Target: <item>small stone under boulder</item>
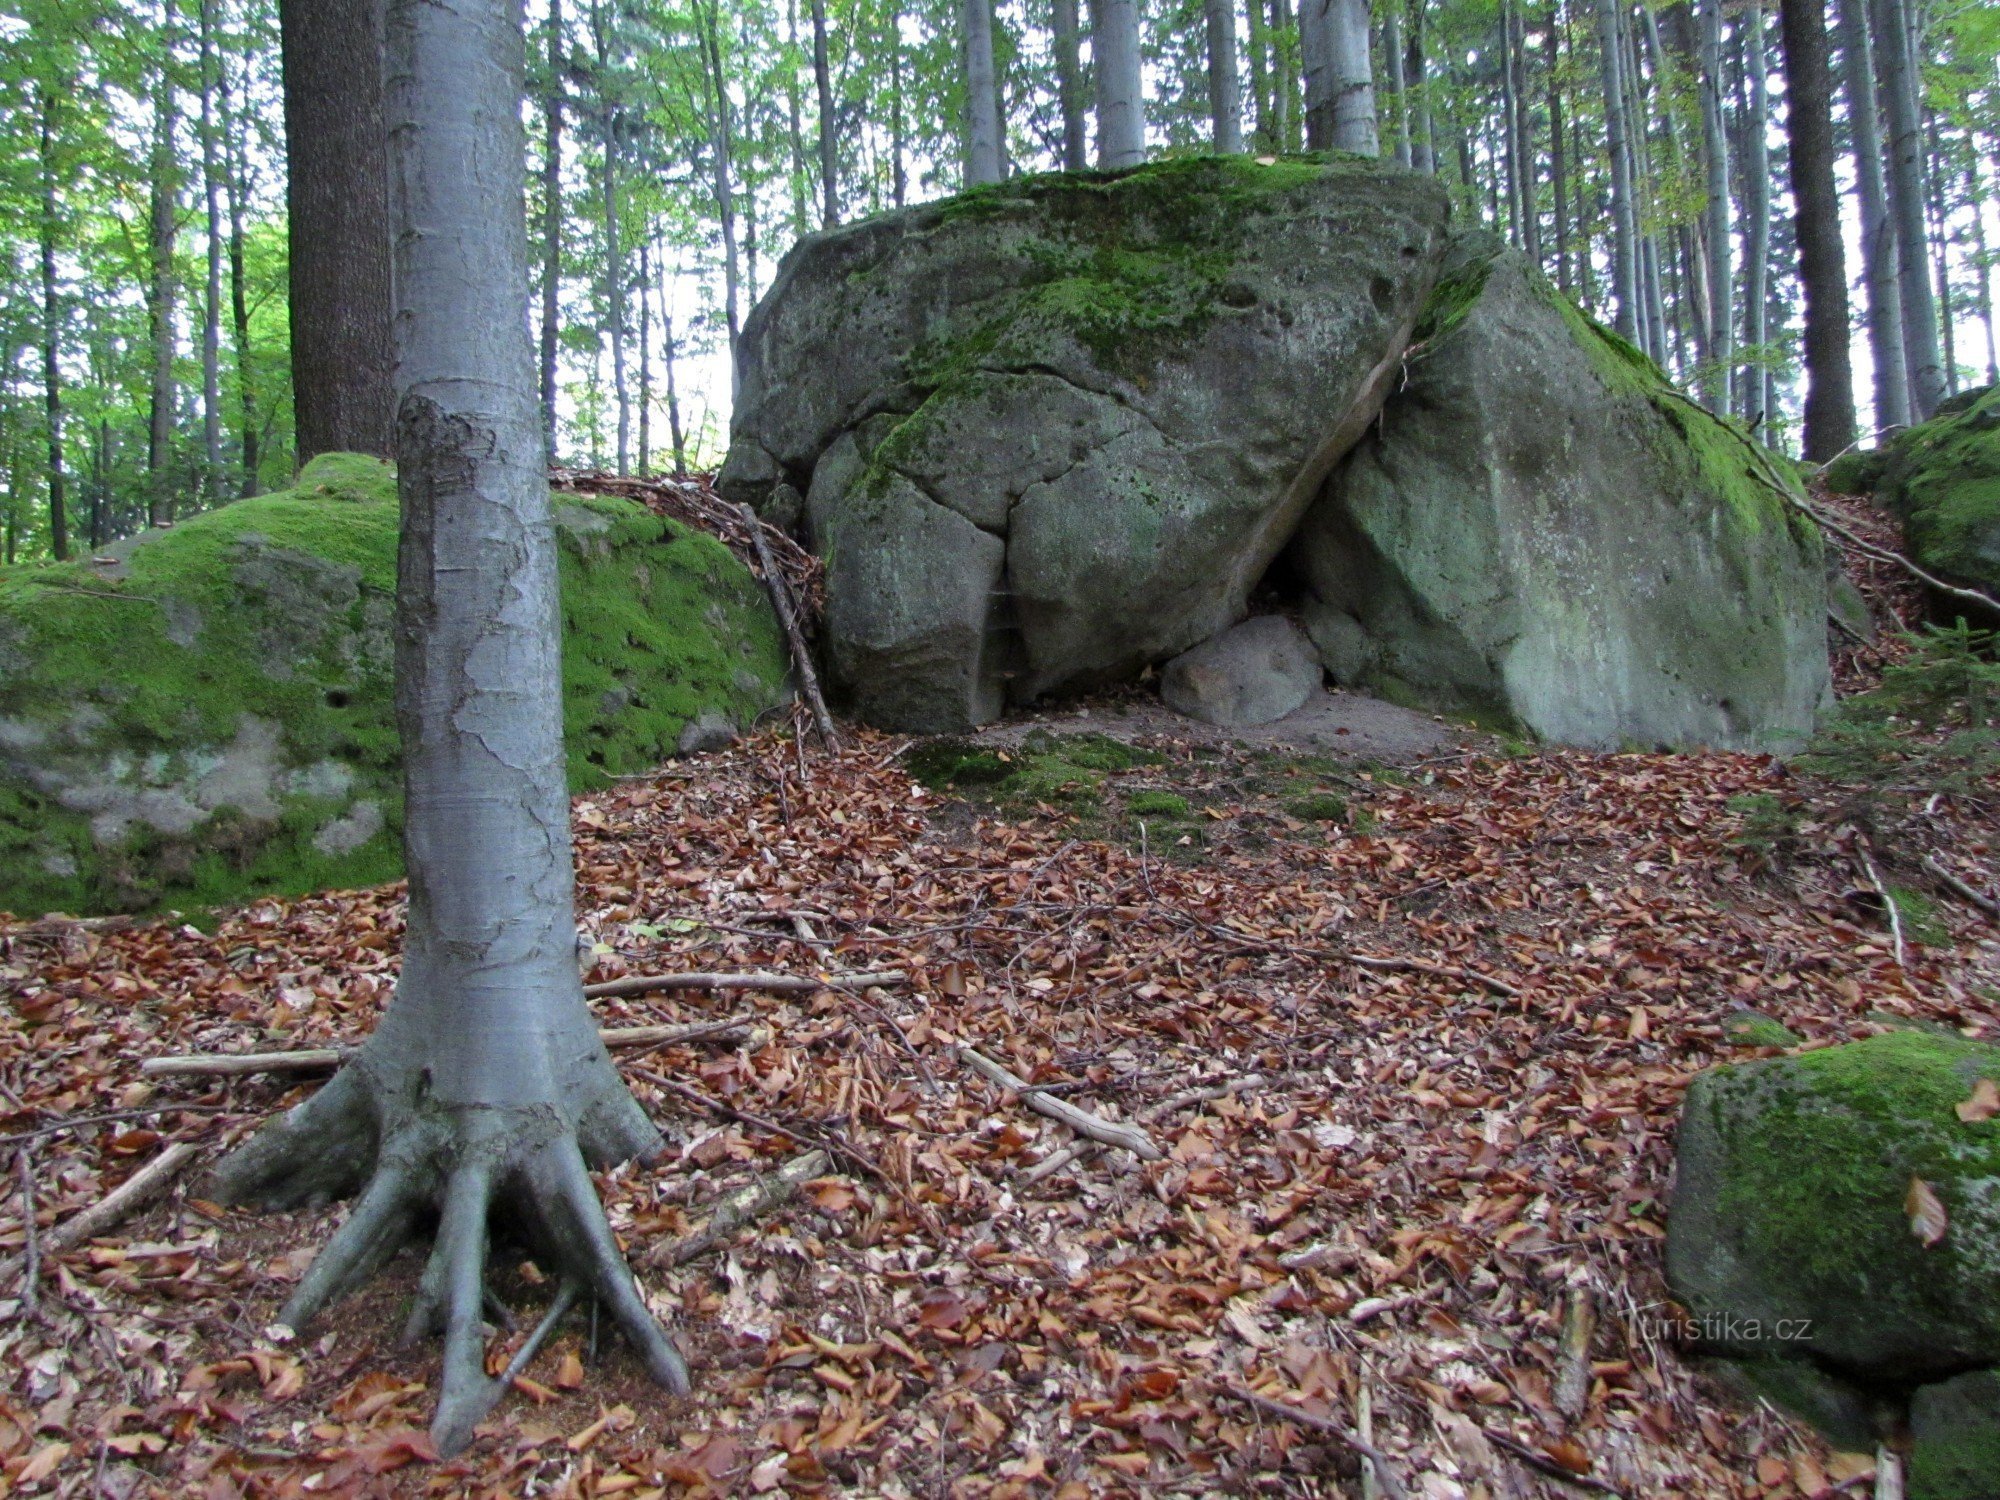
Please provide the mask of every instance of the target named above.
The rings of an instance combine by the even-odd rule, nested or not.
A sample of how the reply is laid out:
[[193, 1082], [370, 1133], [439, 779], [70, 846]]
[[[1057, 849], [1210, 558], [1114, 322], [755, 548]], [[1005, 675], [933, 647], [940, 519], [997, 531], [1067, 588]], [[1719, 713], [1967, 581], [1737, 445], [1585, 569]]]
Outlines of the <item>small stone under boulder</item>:
[[1299, 708], [1321, 684], [1321, 666], [1312, 644], [1291, 621], [1281, 616], [1259, 616], [1242, 622], [1172, 660], [1161, 672], [1162, 699], [1179, 713], [1223, 727], [1257, 725], [1279, 719]]

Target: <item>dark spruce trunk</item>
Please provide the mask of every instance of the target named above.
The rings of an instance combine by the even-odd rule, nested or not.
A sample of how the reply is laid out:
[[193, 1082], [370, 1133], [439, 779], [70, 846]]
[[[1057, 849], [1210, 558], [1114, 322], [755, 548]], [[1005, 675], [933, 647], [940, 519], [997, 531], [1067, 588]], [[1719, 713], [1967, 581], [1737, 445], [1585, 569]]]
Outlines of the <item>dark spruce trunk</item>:
[[1854, 442], [1855, 420], [1849, 347], [1849, 309], [1834, 160], [1831, 76], [1823, 0], [1781, 0], [1780, 14], [1785, 64], [1790, 173], [1796, 216], [1796, 237], [1804, 302], [1804, 360], [1808, 386], [1804, 409], [1803, 457], [1814, 462], [1829, 462]]

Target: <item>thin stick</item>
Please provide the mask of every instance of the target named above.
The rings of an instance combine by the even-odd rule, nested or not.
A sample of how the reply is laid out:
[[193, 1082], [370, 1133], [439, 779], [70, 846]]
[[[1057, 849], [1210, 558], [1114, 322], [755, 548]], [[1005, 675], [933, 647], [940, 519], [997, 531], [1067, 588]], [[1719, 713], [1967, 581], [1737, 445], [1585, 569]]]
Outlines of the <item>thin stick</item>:
[[1165, 1155], [1143, 1131], [1134, 1126], [1106, 1121], [1065, 1101], [1040, 1092], [1003, 1066], [967, 1046], [957, 1049], [961, 1060], [991, 1081], [1014, 1093], [1031, 1109], [1068, 1126], [1079, 1134], [1107, 1145], [1129, 1150], [1144, 1161], [1160, 1161]]
[[1788, 496], [1792, 503], [1823, 528], [1836, 534], [1866, 555], [1895, 564], [1931, 588], [1952, 597], [1980, 605], [1996, 614], [2000, 614], [2000, 601], [1978, 590], [1950, 584], [1923, 569], [1904, 555], [1869, 542], [1822, 514], [1809, 504], [1794, 497]]
[[[190, 1142], [175, 1142], [106, 1197], [53, 1228], [38, 1249], [42, 1258], [60, 1254], [110, 1228], [165, 1189], [198, 1153], [199, 1148]], [[0, 1264], [0, 1283], [12, 1278], [23, 1266], [25, 1257], [14, 1257]]]
[[1555, 1403], [1560, 1413], [1573, 1424], [1584, 1414], [1591, 1388], [1589, 1348], [1596, 1322], [1593, 1298], [1588, 1287], [1577, 1287], [1570, 1295], [1561, 1337], [1561, 1365], [1555, 1392]]
[[626, 996], [668, 989], [761, 990], [773, 993], [809, 993], [824, 989], [896, 985], [905, 982], [907, 974], [901, 969], [849, 974], [805, 976], [755, 972], [735, 973], [689, 973], [629, 976], [583, 987], [586, 998]]
[[1338, 959], [1375, 972], [1410, 972], [1451, 979], [1480, 986], [1497, 995], [1508, 998], [1518, 997], [1518, 989], [1507, 982], [1473, 969], [1429, 963], [1422, 960], [1400, 957], [1377, 956], [1336, 949], [1332, 951]]
[[1922, 862], [1924, 868], [1951, 891], [1962, 899], [1996, 920], [2000, 920], [2000, 902], [1989, 897], [1954, 874], [1933, 857], [1926, 854]]
[[633, 1072], [639, 1077], [723, 1118], [783, 1137], [805, 1147], [832, 1151], [852, 1161], [870, 1175], [900, 1193], [902, 1189], [878, 1165], [854, 1148], [836, 1139], [816, 1139], [768, 1118], [738, 1109], [689, 1086], [651, 1070], [635, 1068]]
[[1619, 1496], [1623, 1493], [1607, 1482], [1569, 1470], [1539, 1451], [1504, 1433], [1488, 1428], [1480, 1428], [1488, 1439], [1506, 1449], [1530, 1467], [1551, 1478], [1581, 1488], [1613, 1496]]
[[23, 1272], [20, 1297], [22, 1315], [30, 1318], [37, 1317], [39, 1310], [40, 1252], [30, 1150], [25, 1144], [16, 1155], [24, 1227]]
[[0, 1137], [0, 1146], [11, 1146], [34, 1141], [50, 1135], [133, 1119], [144, 1118], [165, 1113], [231, 1113], [231, 1106], [219, 1104], [189, 1104], [170, 1101], [151, 1106], [52, 1120], [34, 1128]]
[[[1374, 1434], [1372, 1388], [1364, 1376], [1358, 1381], [1355, 1399], [1356, 1427], [1360, 1440], [1372, 1445]], [[1381, 1489], [1373, 1462], [1364, 1465], [1362, 1477], [1362, 1500], [1380, 1500]]]
[[1906, 967], [1906, 946], [1902, 922], [1898, 906], [1882, 879], [1871, 857], [1865, 841], [1857, 844], [1857, 854], [1867, 876], [1883, 903], [1891, 929], [1895, 961], [1899, 968]]
[[828, 1174], [832, 1161], [829, 1152], [815, 1148], [793, 1159], [782, 1168], [723, 1198], [701, 1227], [663, 1251], [654, 1263], [679, 1267], [715, 1250], [744, 1225], [771, 1211], [794, 1196], [803, 1183]]
[[[1189, 1088], [1137, 1112], [1134, 1117], [1135, 1123], [1152, 1124], [1192, 1104], [1209, 1102], [1270, 1083], [1283, 1082], [1258, 1074], [1252, 1074], [1218, 1085]], [[1023, 1172], [1020, 1179], [1025, 1185], [1038, 1182], [1078, 1160], [1093, 1154], [1099, 1147], [1095, 1140], [1084, 1140], [1046, 1157]]]
[[800, 628], [788, 585], [770, 552], [764, 533], [764, 523], [747, 504], [738, 507], [749, 530], [772, 602], [788, 640], [795, 665], [799, 670], [801, 690], [806, 697], [822, 740], [829, 750], [838, 751], [840, 747], [833, 721], [822, 696], [807, 644]]
[[[307, 1049], [270, 1053], [171, 1056], [144, 1060], [139, 1067], [142, 1075], [152, 1077], [220, 1077], [317, 1072], [335, 1068], [357, 1051], [356, 1047]], [[738, 1040], [750, 1035], [755, 1016], [743, 1015], [690, 1025], [662, 1025], [604, 1029], [598, 1033], [607, 1049], [650, 1048], [704, 1040]], [[158, 1109], [183, 1108], [190, 1106], [161, 1105]]]
[[1389, 1500], [1407, 1500], [1407, 1492], [1391, 1467], [1387, 1455], [1368, 1441], [1338, 1423], [1278, 1401], [1271, 1400], [1229, 1383], [1219, 1381], [1214, 1387], [1219, 1393], [1268, 1415], [1275, 1416], [1340, 1441], [1365, 1460], [1373, 1471], [1383, 1494]]
[[577, 1285], [573, 1280], [565, 1280], [548, 1310], [510, 1360], [495, 1385], [502, 1389], [511, 1385], [525, 1370], [548, 1335], [574, 1303], [578, 1294]]

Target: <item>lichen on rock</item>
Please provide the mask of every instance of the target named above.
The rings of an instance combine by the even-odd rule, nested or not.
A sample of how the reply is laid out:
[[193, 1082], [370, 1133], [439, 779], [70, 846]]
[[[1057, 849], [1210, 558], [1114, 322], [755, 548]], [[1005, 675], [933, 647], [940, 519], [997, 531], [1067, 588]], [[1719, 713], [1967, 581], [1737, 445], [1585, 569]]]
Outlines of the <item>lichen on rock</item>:
[[[397, 527], [394, 475], [379, 461], [343, 453], [314, 459], [293, 490], [242, 501], [112, 546], [103, 561], [0, 569], [0, 910], [82, 912], [218, 904], [265, 891], [295, 892], [387, 880], [400, 870], [400, 775], [391, 691]], [[743, 725], [779, 698], [786, 673], [782, 642], [757, 582], [722, 544], [623, 501], [560, 496], [555, 513], [563, 574], [565, 718], [573, 786], [644, 768], [673, 754], [684, 727], [707, 711]]]

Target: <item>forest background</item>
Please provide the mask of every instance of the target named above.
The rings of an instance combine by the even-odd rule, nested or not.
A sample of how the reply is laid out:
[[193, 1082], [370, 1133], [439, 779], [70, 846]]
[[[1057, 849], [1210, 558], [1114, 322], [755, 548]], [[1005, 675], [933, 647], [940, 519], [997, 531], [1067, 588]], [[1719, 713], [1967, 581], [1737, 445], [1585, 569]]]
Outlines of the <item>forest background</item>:
[[[1507, 236], [1573, 298], [1647, 351], [1692, 394], [1739, 417], [1776, 449], [1826, 457], [1856, 437], [1921, 418], [1954, 389], [2000, 379], [1991, 287], [2000, 238], [2000, 8], [1974, 0], [1695, 0], [1390, 0], [1098, 0], [1079, 16], [1077, 0], [536, 0], [529, 8], [528, 181], [545, 411], [557, 462], [628, 473], [713, 466], [726, 444], [733, 340], [800, 235], [1001, 176], [1222, 149], [1267, 154], [1333, 147], [1387, 155], [1447, 182], [1462, 214]], [[289, 481], [295, 467], [280, 19], [278, 0], [15, 0], [0, 12], [0, 465], [6, 562], [63, 555]], [[1806, 394], [1834, 402], [1811, 434]], [[1138, 71], [1117, 44], [1136, 35]]]

